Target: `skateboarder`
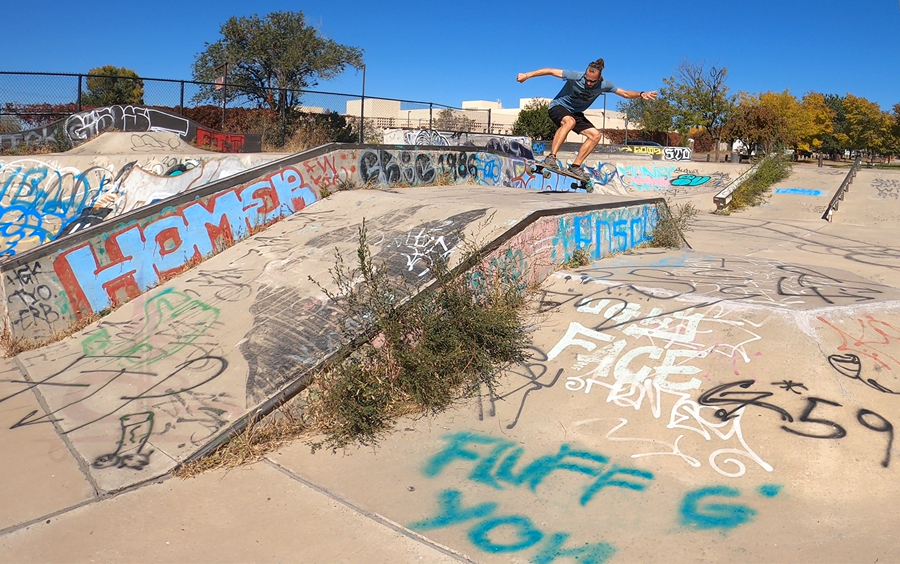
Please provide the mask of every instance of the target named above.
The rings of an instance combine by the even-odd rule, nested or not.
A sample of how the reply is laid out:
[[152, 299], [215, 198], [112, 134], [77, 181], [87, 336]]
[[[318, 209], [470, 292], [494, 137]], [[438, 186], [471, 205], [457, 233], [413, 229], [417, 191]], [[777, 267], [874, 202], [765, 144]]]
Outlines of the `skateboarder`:
[[588, 178], [581, 166], [601, 139], [601, 133], [584, 115], [584, 111], [603, 93], [612, 92], [626, 99], [634, 99], [639, 97], [646, 100], [656, 99], [657, 91], [631, 91], [616, 87], [608, 80], [601, 77], [605, 64], [602, 58], [590, 63], [584, 72], [579, 71], [544, 68], [517, 75], [517, 81], [521, 83], [536, 76], [554, 76], [567, 82], [549, 105], [549, 115], [558, 128], [552, 142], [550, 153], [543, 162], [553, 167], [559, 166], [556, 155], [571, 130], [587, 137], [569, 168], [569, 172], [583, 179]]

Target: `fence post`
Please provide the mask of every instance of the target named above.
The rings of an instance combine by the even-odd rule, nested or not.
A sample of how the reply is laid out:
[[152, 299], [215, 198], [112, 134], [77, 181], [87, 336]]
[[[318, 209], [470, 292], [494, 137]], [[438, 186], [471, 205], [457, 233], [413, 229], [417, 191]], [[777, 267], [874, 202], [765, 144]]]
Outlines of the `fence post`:
[[429, 130], [433, 130], [433, 103], [429, 103]]
[[286, 123], [287, 91], [284, 89], [282, 89], [281, 120], [281, 147], [284, 148], [286, 141]]
[[185, 83], [182, 79], [180, 82], [180, 115], [184, 116], [184, 95]]
[[492, 133], [491, 124], [491, 110], [489, 107], [487, 110], [488, 115], [487, 124], [487, 133], [490, 134]]
[[77, 112], [82, 112], [82, 75], [79, 74], [77, 78], [78, 81], [77, 86]]
[[364, 145], [365, 141], [364, 133], [365, 129], [364, 115], [365, 95], [366, 71], [366, 67], [367, 66], [363, 65], [363, 70], [362, 85], [361, 94], [360, 117], [360, 124], [359, 143]]

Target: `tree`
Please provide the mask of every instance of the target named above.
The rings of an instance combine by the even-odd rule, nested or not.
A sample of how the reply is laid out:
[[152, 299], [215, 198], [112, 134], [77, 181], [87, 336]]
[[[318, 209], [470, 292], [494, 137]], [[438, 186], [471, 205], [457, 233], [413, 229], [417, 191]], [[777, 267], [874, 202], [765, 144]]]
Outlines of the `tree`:
[[221, 103], [223, 93], [229, 95], [232, 99], [243, 98], [252, 103], [278, 111], [298, 105], [303, 89], [317, 86], [320, 80], [329, 80], [341, 74], [348, 66], [358, 69], [363, 68], [363, 49], [340, 44], [320, 35], [316, 28], [306, 24], [303, 12], [271, 12], [262, 19], [255, 15], [248, 17], [231, 17], [220, 29], [222, 38], [212, 44], [206, 43], [206, 49], [197, 55], [193, 67], [194, 80], [211, 83], [223, 75], [227, 85], [225, 93], [216, 90], [214, 84], [204, 85], [194, 98], [195, 102]]
[[719, 69], [712, 67], [707, 71], [702, 62], [696, 63], [685, 60], [677, 68], [674, 76], [662, 80], [666, 86], [661, 89], [661, 97], [669, 102], [673, 108], [675, 126], [679, 132], [684, 133], [694, 126], [700, 126], [709, 133], [715, 143], [715, 157], [718, 162], [719, 146], [730, 114], [734, 105], [733, 96], [729, 95], [726, 83], [727, 75], [727, 67]]
[[821, 150], [830, 155], [831, 160], [835, 160], [843, 154], [848, 145], [848, 139], [846, 135], [846, 117], [843, 105], [843, 97], [835, 94], [826, 94], [823, 96], [825, 104], [833, 114], [832, 123], [832, 133], [823, 135]]
[[857, 97], [848, 93], [843, 102], [846, 119], [846, 133], [851, 149], [868, 152], [871, 160], [877, 153], [883, 155], [889, 152], [891, 123], [890, 114], [881, 110], [879, 105], [862, 97]]
[[891, 137], [890, 148], [890, 155], [900, 155], [900, 103], [893, 106], [890, 116], [891, 128], [890, 133]]
[[143, 82], [135, 71], [122, 67], [117, 67], [113, 65], [106, 66], [90, 69], [86, 81], [86, 90], [82, 95], [81, 106], [94, 107], [134, 104], [142, 106], [144, 93]]
[[618, 103], [618, 110], [625, 113], [629, 121], [634, 123], [646, 133], [668, 133], [673, 129], [674, 109], [668, 100], [661, 98], [653, 100], [645, 100], [641, 97]]
[[552, 139], [557, 129], [557, 127], [551, 119], [548, 112], [549, 102], [544, 100], [535, 100], [529, 102], [520, 110], [516, 120], [513, 125], [512, 130], [512, 135], [520, 135], [527, 136], [535, 140], [547, 140]]
[[441, 131], [454, 131], [465, 132], [472, 131], [475, 127], [475, 120], [471, 119], [460, 113], [455, 113], [452, 109], [446, 108], [439, 111], [433, 121], [432, 128]]
[[823, 147], [825, 138], [833, 134], [835, 112], [827, 105], [824, 94], [809, 92], [803, 98], [801, 104], [801, 112], [799, 118], [799, 129], [800, 149], [807, 151], [820, 151]]

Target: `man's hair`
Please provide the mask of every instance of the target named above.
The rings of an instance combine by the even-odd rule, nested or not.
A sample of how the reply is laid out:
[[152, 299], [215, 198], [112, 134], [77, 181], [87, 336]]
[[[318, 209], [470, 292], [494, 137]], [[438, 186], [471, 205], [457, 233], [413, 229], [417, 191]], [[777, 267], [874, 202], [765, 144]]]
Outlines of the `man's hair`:
[[605, 65], [604, 59], [600, 58], [588, 64], [588, 70], [593, 69], [602, 74], [604, 69]]

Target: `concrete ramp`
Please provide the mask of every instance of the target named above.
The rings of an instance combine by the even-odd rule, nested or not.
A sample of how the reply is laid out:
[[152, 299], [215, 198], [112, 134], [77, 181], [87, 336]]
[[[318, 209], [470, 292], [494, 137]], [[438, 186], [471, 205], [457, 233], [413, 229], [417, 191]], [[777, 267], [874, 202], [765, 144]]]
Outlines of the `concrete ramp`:
[[[537, 281], [570, 257], [575, 248], [586, 248], [596, 258], [629, 250], [647, 241], [657, 219], [656, 202], [580, 194], [540, 194], [509, 188], [462, 186], [340, 192], [231, 247], [193, 269], [138, 296], [90, 327], [60, 342], [17, 356], [0, 393], [0, 408], [29, 396], [34, 399], [3, 413], [3, 423], [13, 435], [24, 429], [53, 427], [78, 461], [91, 487], [100, 492], [112, 491], [164, 474], [180, 462], [208, 447], [251, 412], [264, 409], [305, 386], [312, 371], [343, 347], [338, 315], [311, 278], [330, 287], [336, 247], [347, 258], [355, 256], [359, 226], [365, 218], [374, 258], [416, 287], [431, 280], [426, 257], [433, 252], [458, 261], [461, 237], [487, 245], [488, 259], [519, 276], [531, 275]], [[44, 271], [36, 271], [31, 278], [43, 283]]]
[[832, 217], [832, 221], [838, 224], [860, 225], [875, 228], [895, 228], [900, 226], [900, 170], [883, 170], [862, 168], [858, 173], [845, 197]]
[[796, 221], [821, 221], [822, 215], [847, 173], [846, 169], [838, 169], [827, 167], [820, 168], [795, 164], [789, 177], [773, 185], [770, 189], [770, 195], [767, 202], [759, 207], [746, 210], [746, 216], [751, 217], [764, 216], [771, 219], [790, 219]]

